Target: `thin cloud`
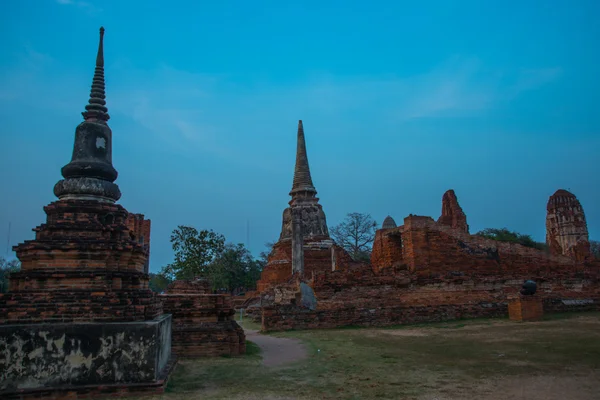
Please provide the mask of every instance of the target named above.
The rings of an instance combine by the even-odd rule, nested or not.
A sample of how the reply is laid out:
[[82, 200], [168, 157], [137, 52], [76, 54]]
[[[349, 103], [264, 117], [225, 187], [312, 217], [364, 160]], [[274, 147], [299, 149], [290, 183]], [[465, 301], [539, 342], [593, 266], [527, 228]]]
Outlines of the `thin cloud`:
[[[475, 116], [525, 92], [549, 84], [561, 76], [561, 68], [528, 69], [505, 71], [492, 68], [476, 57], [461, 57], [457, 56], [420, 75], [405, 77], [380, 77], [358, 76], [343, 79], [330, 74], [318, 74], [292, 84], [282, 85], [269, 82], [253, 82], [252, 86], [242, 86], [226, 75], [214, 75], [176, 70], [164, 64], [152, 70], [139, 70], [126, 60], [117, 60], [105, 68], [110, 82], [106, 92], [110, 112], [127, 116], [156, 139], [177, 150], [211, 153], [219, 157], [244, 161], [243, 147], [250, 144], [251, 138], [239, 138], [238, 132], [251, 122], [262, 129], [307, 115], [322, 120], [342, 121], [349, 124], [366, 116], [383, 124], [391, 124], [416, 119], [462, 117]], [[70, 71], [56, 61], [32, 48], [27, 48], [23, 64], [0, 76], [0, 101], [14, 100], [17, 96], [23, 101], [34, 100], [40, 91], [58, 94], [53, 102], [34, 103], [36, 107], [59, 108], [61, 112], [75, 112], [84, 104], [91, 79], [91, 71]], [[234, 140], [240, 149], [238, 154], [232, 149]], [[39, 68], [40, 65], [51, 65], [56, 68]], [[50, 71], [61, 71], [58, 77]], [[70, 4], [76, 0], [61, 0]]]
[[89, 13], [96, 13], [101, 11], [102, 10], [98, 7], [94, 5], [89, 2], [81, 0], [56, 0], [57, 3], [61, 5], [75, 6]]
[[558, 79], [562, 74], [562, 68], [558, 67], [552, 67], [554, 68], [524, 69], [519, 72], [515, 84], [510, 88], [509, 92], [514, 98], [524, 92], [535, 89]]

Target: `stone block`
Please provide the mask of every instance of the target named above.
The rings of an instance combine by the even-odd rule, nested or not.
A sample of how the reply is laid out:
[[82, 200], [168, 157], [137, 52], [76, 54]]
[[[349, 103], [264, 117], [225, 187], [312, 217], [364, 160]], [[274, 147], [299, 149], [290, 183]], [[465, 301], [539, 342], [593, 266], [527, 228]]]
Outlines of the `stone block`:
[[163, 315], [153, 320], [138, 322], [104, 323], [53, 323], [0, 325], [0, 397], [33, 391], [63, 390], [67, 387], [77, 391], [77, 387], [83, 387], [123, 384], [151, 384], [161, 379], [168, 368], [171, 355], [171, 315]]
[[541, 297], [534, 295], [532, 296], [521, 296], [511, 299], [508, 304], [509, 319], [515, 321], [532, 321], [541, 319], [543, 316], [543, 302]]

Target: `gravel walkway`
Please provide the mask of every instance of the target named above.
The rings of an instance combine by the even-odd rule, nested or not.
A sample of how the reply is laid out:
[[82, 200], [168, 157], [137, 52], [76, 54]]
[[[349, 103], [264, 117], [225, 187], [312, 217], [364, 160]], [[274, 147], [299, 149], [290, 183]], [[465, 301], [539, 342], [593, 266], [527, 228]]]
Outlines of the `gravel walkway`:
[[246, 338], [255, 343], [261, 348], [264, 365], [270, 367], [282, 366], [293, 362], [301, 360], [307, 357], [307, 350], [304, 344], [297, 339], [281, 338], [264, 335], [255, 330], [245, 330]]

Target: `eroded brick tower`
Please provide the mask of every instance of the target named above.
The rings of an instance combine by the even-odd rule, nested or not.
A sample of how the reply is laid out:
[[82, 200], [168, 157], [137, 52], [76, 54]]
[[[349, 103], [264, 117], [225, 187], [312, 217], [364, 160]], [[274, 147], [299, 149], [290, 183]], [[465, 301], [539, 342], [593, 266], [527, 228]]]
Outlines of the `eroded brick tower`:
[[557, 255], [565, 255], [570, 257], [577, 261], [584, 261], [590, 257], [590, 246], [586, 220], [582, 206], [576, 196], [569, 192], [563, 189], [558, 189], [549, 199], [547, 205], [546, 232], [546, 241], [552, 254]]
[[171, 340], [171, 315], [163, 315], [161, 302], [148, 287], [147, 266], [150, 224], [140, 215], [133, 215], [116, 202], [122, 194], [114, 182], [118, 174], [112, 163], [112, 132], [107, 122], [109, 118], [105, 97], [103, 39], [104, 30], [102, 27], [89, 103], [83, 113], [84, 121], [77, 126], [71, 162], [62, 168], [63, 179], [54, 186], [54, 193], [60, 199], [44, 207], [48, 221], [34, 229], [36, 237], [13, 248], [21, 262], [21, 271], [11, 275], [10, 292], [0, 298], [0, 380], [0, 397], [21, 394], [40, 396], [65, 392], [74, 397], [82, 393], [106, 392], [161, 387], [170, 366]]

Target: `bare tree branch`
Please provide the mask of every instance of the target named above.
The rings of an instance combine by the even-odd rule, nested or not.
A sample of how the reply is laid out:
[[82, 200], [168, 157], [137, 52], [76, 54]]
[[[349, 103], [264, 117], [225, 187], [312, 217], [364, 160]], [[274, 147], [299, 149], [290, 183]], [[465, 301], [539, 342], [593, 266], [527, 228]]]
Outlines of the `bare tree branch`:
[[355, 213], [349, 213], [343, 221], [330, 229], [330, 234], [339, 246], [343, 247], [351, 256], [354, 260], [365, 259], [370, 255], [371, 247], [377, 228], [377, 224], [369, 214]]

